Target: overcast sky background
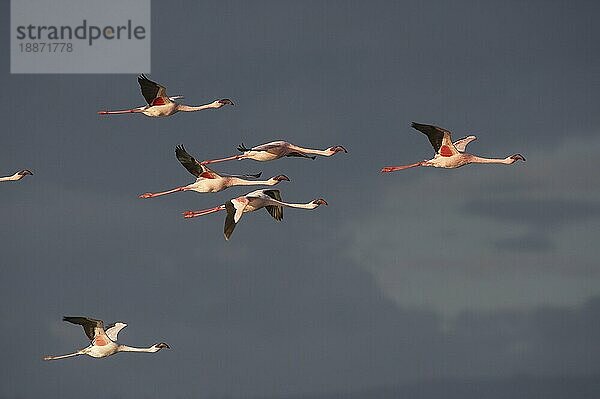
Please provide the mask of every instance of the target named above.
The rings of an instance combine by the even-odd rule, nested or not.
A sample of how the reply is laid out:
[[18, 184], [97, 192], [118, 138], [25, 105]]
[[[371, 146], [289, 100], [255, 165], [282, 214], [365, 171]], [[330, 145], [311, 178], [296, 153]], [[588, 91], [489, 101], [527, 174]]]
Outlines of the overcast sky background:
[[[600, 195], [597, 160], [600, 149], [600, 98], [599, 5], [594, 1], [256, 2], [153, 2], [152, 6], [152, 78], [193, 105], [230, 97], [237, 106], [161, 119], [134, 115], [99, 117], [96, 111], [144, 104], [134, 75], [10, 75], [9, 70], [9, 5], [2, 1], [1, 80], [0, 114], [4, 123], [0, 160], [0, 176], [28, 167], [36, 174], [20, 182], [0, 185], [0, 333], [4, 342], [0, 366], [0, 398], [198, 398], [282, 397], [307, 393], [360, 392], [373, 388], [434, 381], [497, 381], [508, 386], [514, 374], [551, 379], [600, 374], [600, 269], [597, 242], [600, 232]], [[228, 243], [222, 237], [224, 214], [184, 221], [181, 211], [211, 207], [253, 189], [233, 188], [217, 194], [181, 193], [144, 201], [137, 194], [175, 187], [194, 180], [175, 159], [174, 146], [181, 143], [199, 159], [232, 155], [239, 143], [254, 145], [278, 139], [318, 149], [343, 144], [350, 152], [316, 160], [286, 159], [265, 163], [246, 161], [223, 163], [214, 169], [235, 173], [287, 174], [292, 181], [279, 184], [284, 200], [301, 203], [323, 196], [330, 204], [314, 211], [286, 210], [284, 222], [277, 223], [263, 211], [245, 216]], [[501, 157], [520, 152], [528, 161], [510, 166], [473, 165], [455, 170], [416, 169], [385, 175], [377, 173], [382, 166], [415, 162], [433, 155], [426, 137], [409, 127], [411, 121], [436, 124], [455, 131], [455, 138], [478, 135], [468, 150], [480, 155]], [[120, 335], [120, 342], [141, 347], [165, 340], [173, 349], [153, 355], [120, 354], [100, 361], [84, 357], [49, 363], [40, 361], [43, 355], [69, 353], [88, 344], [81, 328], [60, 321], [63, 315], [83, 315], [130, 324]]]

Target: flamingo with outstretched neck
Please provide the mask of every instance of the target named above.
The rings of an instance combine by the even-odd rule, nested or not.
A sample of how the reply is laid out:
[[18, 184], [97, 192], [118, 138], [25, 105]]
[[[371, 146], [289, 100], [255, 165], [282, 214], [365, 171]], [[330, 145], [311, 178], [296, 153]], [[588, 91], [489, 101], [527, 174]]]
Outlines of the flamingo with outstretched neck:
[[184, 96], [168, 96], [165, 87], [148, 79], [144, 74], [138, 76], [138, 81], [142, 94], [146, 100], [147, 105], [125, 110], [109, 111], [99, 111], [98, 114], [102, 115], [117, 114], [140, 113], [150, 117], [157, 117], [170, 116], [178, 112], [191, 112], [209, 109], [217, 109], [227, 105], [234, 105], [232, 101], [228, 99], [222, 99], [216, 100], [208, 104], [197, 106], [188, 106], [174, 101]]
[[161, 342], [145, 348], [133, 347], [116, 343], [119, 332], [128, 325], [126, 323], [118, 322], [109, 326], [105, 329], [103, 321], [86, 317], [71, 317], [65, 316], [62, 320], [75, 324], [81, 325], [90, 341], [90, 345], [82, 349], [72, 353], [56, 356], [45, 356], [42, 360], [57, 360], [76, 356], [85, 355], [95, 358], [102, 358], [110, 356], [120, 352], [132, 352], [155, 353], [165, 348], [171, 348], [168, 344]]
[[312, 210], [322, 205], [328, 205], [324, 199], [320, 198], [311, 201], [307, 203], [291, 203], [283, 202], [279, 190], [264, 189], [262, 190], [257, 190], [240, 197], [234, 198], [222, 205], [207, 209], [196, 211], [187, 211], [182, 213], [185, 218], [192, 218], [209, 214], [225, 210], [227, 213], [224, 229], [224, 234], [226, 241], [230, 238], [237, 224], [244, 213], [253, 212], [263, 208], [277, 221], [283, 220], [283, 208], [286, 207]]
[[243, 143], [237, 148], [242, 154], [219, 159], [201, 161], [202, 165], [234, 160], [250, 159], [263, 162], [275, 160], [284, 157], [297, 157], [315, 159], [317, 155], [322, 156], [329, 157], [343, 151], [347, 154], [347, 150], [342, 146], [336, 146], [330, 147], [324, 150], [312, 149], [298, 146], [285, 141], [275, 141], [268, 143], [250, 148], [245, 147]]
[[487, 158], [474, 155], [465, 152], [467, 145], [472, 141], [476, 140], [476, 136], [469, 136], [456, 141], [452, 142], [451, 132], [442, 128], [431, 125], [417, 123], [413, 122], [411, 126], [426, 135], [434, 149], [435, 153], [434, 158], [411, 164], [398, 166], [388, 166], [381, 169], [381, 172], [392, 172], [420, 166], [443, 168], [457, 168], [471, 163], [488, 164], [512, 164], [517, 161], [525, 161], [525, 158], [520, 154], [514, 154], [505, 158]]

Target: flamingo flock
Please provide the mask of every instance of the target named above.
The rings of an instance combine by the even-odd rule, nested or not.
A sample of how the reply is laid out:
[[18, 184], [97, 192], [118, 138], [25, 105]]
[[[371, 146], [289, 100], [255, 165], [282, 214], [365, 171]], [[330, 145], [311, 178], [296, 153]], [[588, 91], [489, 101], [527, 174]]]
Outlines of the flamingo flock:
[[[347, 153], [346, 148], [338, 144], [324, 149], [315, 149], [296, 145], [286, 141], [273, 141], [249, 148], [242, 144], [237, 148], [240, 153], [223, 158], [209, 159], [200, 161], [186, 151], [183, 145], [176, 146], [175, 155], [180, 164], [195, 178], [194, 182], [163, 191], [149, 192], [139, 195], [141, 199], [153, 198], [178, 192], [193, 191], [199, 193], [217, 193], [226, 189], [239, 186], [274, 186], [291, 180], [284, 174], [276, 174], [265, 180], [259, 180], [263, 172], [244, 174], [228, 174], [215, 171], [206, 165], [228, 161], [249, 159], [260, 162], [268, 162], [287, 157], [305, 158], [315, 160], [317, 156], [331, 157], [339, 153]], [[225, 211], [224, 236], [225, 240], [229, 240], [244, 214], [264, 209], [275, 221], [282, 221], [284, 208], [291, 208], [313, 210], [323, 205], [329, 205], [325, 199], [317, 198], [305, 203], [293, 203], [283, 201], [280, 190], [269, 188], [255, 190], [244, 195], [234, 197], [215, 207], [194, 211], [190, 210], [183, 212], [183, 218], [189, 219]], [[379, 171], [386, 173], [417, 167], [458, 168], [471, 163], [509, 165], [526, 159], [518, 153], [502, 158], [488, 158], [475, 155], [466, 152], [467, 145], [477, 138], [471, 135], [452, 142], [452, 134], [448, 130], [432, 125], [413, 122], [411, 126], [427, 136], [435, 152], [434, 158], [406, 165], [384, 167]], [[64, 316], [64, 321], [82, 326], [90, 342], [88, 346], [71, 353], [55, 356], [45, 356], [43, 360], [56, 360], [85, 355], [94, 358], [104, 358], [120, 352], [132, 352], [155, 353], [171, 347], [167, 344], [160, 342], [147, 347], [133, 347], [117, 343], [118, 334], [127, 324], [118, 322], [106, 327], [102, 320], [79, 316], [78, 317]], [[190, 112], [211, 109], [218, 109], [234, 103], [229, 99], [219, 99], [207, 104], [198, 106], [189, 106], [176, 102], [183, 96], [169, 96], [165, 87], [149, 79], [143, 74], [138, 77], [139, 87], [147, 105], [129, 109], [113, 111], [98, 111], [100, 115], [140, 113], [150, 117], [164, 117], [173, 115], [178, 112]], [[20, 180], [33, 173], [26, 168], [10, 176], [0, 177], [0, 182]]]
[[[156, 197], [183, 191], [193, 191], [201, 193], [215, 193], [234, 186], [260, 185], [273, 186], [283, 181], [291, 181], [286, 175], [281, 174], [274, 176], [267, 180], [257, 180], [261, 174], [230, 175], [216, 172], [205, 165], [233, 160], [250, 159], [263, 162], [271, 161], [284, 157], [298, 157], [315, 159], [317, 155], [329, 157], [339, 152], [348, 152], [343, 146], [335, 146], [322, 150], [313, 149], [302, 147], [283, 141], [275, 141], [248, 149], [241, 145], [238, 149], [243, 154], [220, 159], [208, 160], [199, 162], [185, 150], [183, 145], [176, 146], [175, 152], [177, 159], [190, 173], [196, 177], [196, 181], [190, 184], [159, 192], [148, 192], [138, 196], [143, 199]], [[304, 204], [282, 202], [280, 190], [256, 190], [245, 195], [231, 199], [224, 204], [204, 210], [183, 212], [184, 218], [188, 219], [220, 211], [226, 209], [227, 213], [224, 231], [224, 236], [226, 240], [230, 238], [236, 225], [244, 213], [252, 212], [264, 208], [278, 221], [283, 220], [283, 207], [307, 209], [314, 209], [321, 205], [327, 205], [326, 201], [320, 198]]]
[[182, 191], [193, 191], [201, 193], [213, 193], [218, 192], [230, 187], [237, 186], [260, 185], [272, 186], [284, 181], [291, 181], [288, 177], [282, 174], [272, 177], [267, 180], [251, 180], [250, 178], [258, 179], [262, 173], [241, 175], [234, 175], [219, 173], [210, 169], [202, 163], [200, 163], [186, 151], [183, 145], [178, 145], [175, 150], [176, 156], [179, 161], [190, 173], [196, 177], [196, 182], [166, 191], [153, 193], [148, 192], [140, 195], [139, 198], [151, 198]]

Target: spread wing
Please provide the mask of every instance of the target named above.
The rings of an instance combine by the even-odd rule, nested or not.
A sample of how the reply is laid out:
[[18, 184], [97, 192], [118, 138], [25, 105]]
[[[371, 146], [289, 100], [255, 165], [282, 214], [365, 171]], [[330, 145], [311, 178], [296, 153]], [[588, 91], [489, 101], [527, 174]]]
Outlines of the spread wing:
[[[280, 221], [283, 219], [283, 206], [279, 205], [268, 205], [264, 207], [267, 211], [275, 220]], [[281, 202], [282, 200], [281, 195], [279, 190], [265, 190], [262, 192], [277, 201]]]
[[227, 214], [224, 227], [224, 235], [226, 240], [229, 240], [235, 228], [236, 224], [234, 220], [235, 211], [235, 207], [231, 201], [225, 202], [225, 206]]
[[207, 167], [201, 164], [191, 155], [186, 151], [183, 145], [178, 145], [175, 150], [176, 156], [180, 163], [193, 175], [197, 178], [205, 174], [206, 172], [206, 178], [214, 178], [218, 177], [218, 175], [214, 177], [211, 175], [215, 173]]
[[225, 203], [225, 209], [227, 212], [227, 216], [225, 219], [225, 227], [222, 232], [225, 234], [225, 239], [228, 240], [231, 236], [235, 227], [242, 217], [244, 213], [244, 209], [248, 206], [248, 200], [243, 197], [239, 197]]
[[225, 240], [229, 240], [239, 220], [240, 219], [235, 217], [237, 212], [235, 206], [230, 200], [225, 203], [225, 210], [227, 211], [227, 215], [225, 218], [225, 225], [223, 228], [223, 233], [225, 236]]
[[418, 130], [427, 136], [435, 152], [443, 156], [449, 156], [458, 154], [458, 151], [452, 142], [451, 136], [451, 132], [442, 128], [436, 126], [417, 123], [413, 122], [411, 126], [415, 129]]
[[105, 332], [109, 339], [113, 341], [113, 342], [117, 340], [118, 336], [118, 334], [121, 330], [127, 326], [127, 324], [123, 323], [116, 323], [109, 326], [108, 327], [105, 331]]
[[63, 320], [71, 323], [81, 325], [89, 339], [92, 340], [98, 335], [104, 335], [105, 333], [103, 323], [103, 321], [95, 319], [84, 317], [72, 317], [64, 316]]
[[180, 163], [192, 174], [197, 178], [201, 177], [209, 179], [215, 179], [221, 177], [255, 178], [259, 178], [261, 176], [262, 172], [255, 174], [246, 174], [238, 175], [232, 174], [218, 173], [207, 166], [201, 164], [191, 155], [186, 151], [183, 145], [178, 145], [175, 150], [176, 156]]
[[[149, 105], [163, 105], [172, 101], [170, 99], [167, 95], [165, 87], [155, 82], [150, 80], [143, 74], [138, 76], [138, 81], [142, 94]], [[155, 100], [160, 99], [159, 102]]]
[[461, 152], [465, 151], [468, 144], [473, 141], [477, 139], [476, 136], [471, 135], [464, 138], [460, 139], [453, 143], [457, 150]]

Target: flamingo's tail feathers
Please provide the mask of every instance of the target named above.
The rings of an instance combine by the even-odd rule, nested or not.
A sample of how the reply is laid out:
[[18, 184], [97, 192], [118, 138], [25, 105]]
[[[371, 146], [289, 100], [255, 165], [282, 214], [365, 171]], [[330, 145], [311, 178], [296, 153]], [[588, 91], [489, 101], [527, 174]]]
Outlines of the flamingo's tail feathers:
[[240, 143], [242, 144], [237, 147], [238, 151], [243, 152], [249, 151], [252, 150], [248, 148], [242, 143]]

